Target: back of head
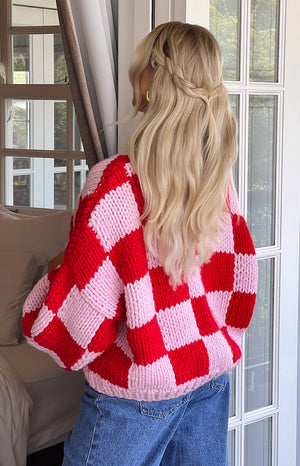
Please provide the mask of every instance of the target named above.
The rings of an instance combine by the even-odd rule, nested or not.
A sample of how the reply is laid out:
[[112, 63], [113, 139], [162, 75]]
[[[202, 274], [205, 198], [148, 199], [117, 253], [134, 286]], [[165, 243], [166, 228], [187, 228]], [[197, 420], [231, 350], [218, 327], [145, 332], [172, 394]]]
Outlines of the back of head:
[[[203, 27], [177, 22], [170, 22], [158, 26], [140, 42], [135, 52], [129, 72], [134, 94], [136, 112], [143, 109], [144, 115], [129, 140], [129, 157], [139, 178], [145, 201], [144, 216], [147, 220], [144, 233], [146, 245], [152, 253], [159, 257], [173, 286], [187, 279], [195, 266], [209, 259], [220, 237], [226, 207], [227, 187], [231, 180], [231, 168], [237, 157], [236, 124], [231, 111], [226, 91], [222, 83], [223, 60], [219, 45], [210, 32]], [[141, 74], [147, 66], [152, 70], [153, 77], [149, 92], [149, 101], [145, 107], [139, 85]]]

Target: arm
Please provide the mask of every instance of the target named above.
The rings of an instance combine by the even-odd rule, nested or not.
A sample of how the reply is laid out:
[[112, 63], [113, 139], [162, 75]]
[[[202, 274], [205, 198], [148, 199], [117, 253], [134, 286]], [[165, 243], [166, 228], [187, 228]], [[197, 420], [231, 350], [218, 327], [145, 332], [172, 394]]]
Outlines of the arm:
[[[95, 204], [99, 205], [94, 192], [81, 200], [76, 215], [75, 224], [64, 254], [64, 259], [60, 267], [51, 271], [37, 283], [25, 302], [23, 314], [23, 330], [26, 337], [32, 345], [49, 353], [60, 365], [68, 370], [78, 370], [90, 363], [102, 352], [109, 348], [115, 339], [119, 320], [118, 305], [123, 289], [122, 283], [105, 250], [90, 220], [93, 215]], [[97, 193], [98, 199], [102, 195], [100, 189]]]

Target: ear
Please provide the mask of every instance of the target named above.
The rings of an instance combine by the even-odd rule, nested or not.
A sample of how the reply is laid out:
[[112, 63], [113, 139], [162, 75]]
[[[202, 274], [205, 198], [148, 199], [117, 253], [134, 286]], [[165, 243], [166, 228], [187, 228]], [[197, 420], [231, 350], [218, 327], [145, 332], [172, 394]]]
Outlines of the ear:
[[152, 65], [148, 65], [142, 72], [140, 76], [139, 83], [141, 93], [142, 97], [142, 104], [144, 105], [148, 104], [147, 103], [146, 95], [148, 90], [151, 96], [150, 88], [151, 90], [151, 87], [154, 73], [154, 69], [150, 66]]

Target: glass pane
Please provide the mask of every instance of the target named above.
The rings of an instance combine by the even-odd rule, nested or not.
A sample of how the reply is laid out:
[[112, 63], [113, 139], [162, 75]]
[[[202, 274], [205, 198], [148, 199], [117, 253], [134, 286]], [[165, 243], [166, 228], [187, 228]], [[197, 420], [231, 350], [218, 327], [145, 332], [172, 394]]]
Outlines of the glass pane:
[[54, 159], [54, 167], [65, 167], [67, 166], [66, 161], [65, 159]]
[[228, 466], [235, 466], [236, 462], [235, 461], [235, 437], [236, 431], [234, 430], [230, 430], [228, 433]]
[[229, 372], [230, 384], [230, 391], [229, 410], [229, 417], [231, 417], [235, 415], [236, 413], [236, 408], [235, 410], [236, 402], [236, 370], [234, 369]]
[[255, 81], [276, 82], [278, 79], [278, 48], [279, 26], [279, 12], [280, 0], [252, 0], [251, 3], [251, 16], [250, 39], [250, 81]]
[[27, 34], [25, 35], [15, 35], [12, 37], [13, 43], [12, 47], [13, 55], [13, 84], [64, 84], [67, 80], [67, 70], [61, 36], [60, 34], [48, 34], [42, 35], [38, 34], [32, 35]]
[[245, 427], [245, 459], [244, 466], [251, 466], [255, 465], [264, 466], [272, 466], [272, 417], [264, 420], [250, 424]]
[[83, 160], [77, 159], [79, 160], [75, 160], [74, 185], [74, 195], [75, 201], [79, 196], [84, 186], [88, 172], [88, 167], [85, 160]]
[[224, 58], [224, 80], [229, 81], [236, 81], [240, 79], [240, 10], [240, 0], [210, 0], [210, 30], [215, 36], [221, 46]]
[[67, 177], [66, 173], [55, 173], [54, 176], [54, 208], [57, 209], [66, 209], [67, 205]]
[[[239, 95], [234, 94], [230, 94], [229, 97], [231, 107], [238, 124], [239, 120]], [[233, 175], [235, 186], [238, 193], [239, 181], [239, 157], [233, 167]]]
[[30, 206], [31, 181], [31, 179], [30, 175], [18, 175], [13, 177], [13, 204], [15, 205]]
[[34, 26], [55, 25], [59, 25], [58, 17], [56, 9], [56, 0], [12, 0], [12, 26]]
[[29, 158], [21, 157], [13, 157], [13, 169], [30, 169], [30, 160]]
[[253, 316], [245, 337], [245, 411], [247, 412], [270, 405], [272, 401], [273, 347], [273, 331], [274, 291], [274, 259], [258, 260], [258, 272], [259, 274], [257, 298]]
[[8, 148], [26, 149], [47, 150], [67, 150], [67, 122], [66, 101], [20, 100], [9, 100], [6, 106], [6, 137], [5, 146]]
[[251, 95], [249, 103], [249, 148], [248, 171], [248, 224], [256, 247], [263, 247], [273, 245], [275, 241], [275, 188], [276, 166], [276, 152], [277, 146], [276, 142], [277, 128], [277, 96], [267, 95]]
[[34, 157], [5, 157], [6, 183], [5, 202], [10, 205], [19, 205], [44, 208], [66, 209], [67, 205], [67, 164], [65, 159], [42, 158]]
[[59, 102], [54, 102], [54, 131], [55, 135], [54, 148], [56, 150], [66, 150], [67, 134], [67, 105], [65, 101], [61, 101]]
[[83, 147], [79, 129], [75, 113], [74, 109], [73, 108], [73, 113], [74, 117], [73, 122], [73, 133], [74, 137], [73, 144], [73, 149], [77, 151], [83, 151]]

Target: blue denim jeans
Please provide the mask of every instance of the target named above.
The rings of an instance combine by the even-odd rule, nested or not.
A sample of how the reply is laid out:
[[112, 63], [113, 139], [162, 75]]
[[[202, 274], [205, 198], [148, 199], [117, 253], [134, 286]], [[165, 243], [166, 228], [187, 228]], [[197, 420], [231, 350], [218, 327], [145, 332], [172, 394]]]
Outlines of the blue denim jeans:
[[154, 466], [158, 465], [165, 466], [227, 466], [227, 441], [229, 390], [229, 379], [227, 373], [211, 381], [192, 392], [174, 399], [151, 402], [136, 401], [113, 397], [98, 393], [86, 383], [86, 390], [82, 397], [80, 411], [75, 426], [65, 442], [65, 455], [63, 466]]

